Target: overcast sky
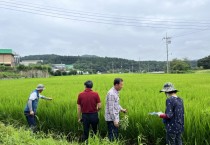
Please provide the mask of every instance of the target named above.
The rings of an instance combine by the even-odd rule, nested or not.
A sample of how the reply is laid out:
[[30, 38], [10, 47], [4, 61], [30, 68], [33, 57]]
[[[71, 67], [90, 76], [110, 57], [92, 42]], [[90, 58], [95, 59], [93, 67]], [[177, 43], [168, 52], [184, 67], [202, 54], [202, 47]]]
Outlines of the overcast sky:
[[[169, 47], [169, 58], [179, 58], [198, 59], [210, 55], [210, 18], [209, 16], [210, 0], [39, 0], [33, 1], [23, 0], [19, 1], [5, 0], [0, 0], [0, 48], [11, 48], [17, 53], [22, 56], [28, 55], [43, 54], [74, 55], [82, 55], [87, 54], [92, 55], [124, 58], [136, 60], [162, 60], [166, 60], [166, 48], [165, 41], [161, 39], [167, 34], [172, 38]], [[51, 11], [55, 8], [61, 12]], [[31, 13], [22, 12], [20, 11], [27, 11]], [[95, 21], [96, 23], [86, 21]], [[41, 11], [38, 11], [38, 6]], [[36, 15], [39, 13], [43, 15]]]

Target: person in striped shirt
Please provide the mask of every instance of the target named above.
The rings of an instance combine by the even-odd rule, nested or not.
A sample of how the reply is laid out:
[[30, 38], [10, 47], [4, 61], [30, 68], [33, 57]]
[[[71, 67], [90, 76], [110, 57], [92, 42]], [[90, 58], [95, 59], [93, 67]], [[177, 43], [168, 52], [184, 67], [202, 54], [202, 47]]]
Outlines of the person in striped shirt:
[[120, 118], [119, 117], [119, 113], [122, 112], [126, 113], [128, 111], [120, 106], [119, 99], [120, 101], [119, 95], [119, 91], [122, 89], [123, 85], [123, 79], [119, 78], [116, 78], [114, 81], [114, 85], [108, 92], [106, 98], [105, 118], [106, 123], [107, 121], [108, 131], [108, 137], [110, 141], [115, 141], [113, 140], [118, 139], [118, 131]]

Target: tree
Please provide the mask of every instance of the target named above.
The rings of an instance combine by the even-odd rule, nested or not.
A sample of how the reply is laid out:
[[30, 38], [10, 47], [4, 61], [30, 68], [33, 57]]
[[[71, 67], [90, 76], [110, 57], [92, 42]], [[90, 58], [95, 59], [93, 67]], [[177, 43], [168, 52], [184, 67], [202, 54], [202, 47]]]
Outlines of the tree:
[[17, 66], [17, 70], [19, 71], [23, 71], [27, 70], [27, 67], [24, 65], [21, 64]]
[[77, 71], [75, 70], [69, 70], [71, 71], [67, 74], [70, 75], [76, 75], [77, 73]]
[[210, 69], [210, 56], [203, 58], [198, 60], [198, 67], [203, 67], [205, 69]]
[[59, 70], [58, 69], [55, 73], [54, 71], [54, 75], [57, 76], [61, 76], [62, 72]]
[[190, 70], [190, 66], [188, 62], [185, 60], [173, 59], [170, 63], [171, 73], [182, 73], [186, 72]]

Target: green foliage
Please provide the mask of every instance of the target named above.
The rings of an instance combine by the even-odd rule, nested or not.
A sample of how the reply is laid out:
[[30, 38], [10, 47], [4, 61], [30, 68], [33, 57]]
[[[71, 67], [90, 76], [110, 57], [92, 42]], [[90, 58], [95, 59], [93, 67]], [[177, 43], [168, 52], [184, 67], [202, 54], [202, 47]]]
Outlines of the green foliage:
[[78, 143], [68, 143], [62, 136], [58, 136], [56, 137], [60, 139], [58, 140], [53, 139], [52, 135], [51, 134], [47, 135], [42, 133], [34, 134], [29, 130], [25, 130], [25, 128], [21, 127], [19, 129], [15, 129], [12, 125], [5, 126], [4, 124], [0, 122], [0, 144], [7, 145], [68, 145], [72, 144], [76, 145]]
[[[31, 91], [40, 83], [44, 84], [47, 87], [41, 95], [53, 97], [53, 101], [40, 100], [38, 108], [38, 116], [39, 118], [38, 125], [42, 131], [48, 132], [50, 130], [54, 132], [59, 132], [79, 136], [81, 133], [80, 126], [77, 122], [77, 104], [76, 104], [78, 93], [84, 90], [84, 82], [87, 80], [92, 80], [94, 84], [93, 90], [97, 91], [100, 95], [103, 107], [99, 113], [100, 122], [99, 127], [100, 135], [104, 138], [107, 134], [107, 126], [104, 117], [105, 98], [107, 91], [111, 88], [115, 77], [121, 77], [124, 81], [124, 86], [120, 94], [120, 105], [128, 110], [129, 121], [129, 125], [126, 130], [120, 129], [120, 134], [124, 139], [137, 144], [139, 139], [139, 144], [145, 143], [154, 145], [156, 144], [163, 145], [165, 140], [165, 130], [161, 119], [157, 117], [148, 115], [149, 112], [160, 111], [164, 112], [166, 99], [165, 94], [159, 93], [159, 91], [165, 82], [172, 82], [179, 91], [178, 95], [184, 100], [185, 112], [185, 130], [183, 136], [184, 144], [189, 145], [193, 145], [196, 141], [198, 145], [203, 145], [210, 140], [209, 132], [210, 128], [210, 111], [210, 98], [209, 94], [210, 74], [204, 74], [135, 74], [90, 75], [58, 77], [53, 77], [45, 79], [36, 79], [0, 80], [0, 120], [4, 120], [7, 118], [12, 118], [26, 125], [26, 120], [23, 111]], [[123, 114], [121, 114], [121, 118], [123, 118]]]
[[210, 69], [210, 54], [209, 56], [198, 60], [198, 67], [203, 67], [205, 69]]
[[5, 79], [14, 78], [19, 78], [22, 76], [20, 74], [13, 72], [0, 72], [0, 79], [4, 79], [7, 78]]
[[62, 72], [59, 70], [56, 71], [52, 74], [55, 76], [61, 76]]
[[123, 130], [126, 130], [128, 128], [129, 124], [129, 119], [128, 115], [124, 115], [122, 119], [120, 121], [120, 125]]
[[19, 65], [15, 68], [19, 71], [24, 71], [28, 70], [28, 67], [24, 65], [21, 64]]
[[1, 65], [0, 66], [0, 72], [4, 72], [2, 71], [6, 72], [5, 71], [9, 72], [14, 71], [14, 68], [9, 66]]
[[48, 65], [40, 65], [42, 64], [32, 65], [27, 66], [20, 64], [17, 66], [16, 65], [16, 69], [19, 71], [23, 71], [34, 70], [41, 70], [50, 72], [51, 71], [51, 67]]
[[208, 70], [198, 70], [194, 72], [196, 73], [209, 73], [210, 75], [210, 69], [206, 69]]
[[[48, 132], [47, 134], [42, 132], [39, 132], [35, 134], [28, 130], [24, 127], [20, 127], [16, 128], [12, 125], [4, 125], [4, 124], [0, 122], [0, 144], [3, 145], [80, 145], [86, 145], [86, 143], [79, 143], [75, 140], [71, 141], [67, 141], [67, 137], [62, 135], [56, 135], [58, 134]], [[88, 145], [124, 145], [126, 144], [122, 141], [109, 142], [108, 138], [101, 139], [98, 135], [94, 135], [92, 136], [90, 132], [90, 136], [88, 141]]]
[[129, 72], [147, 72], [158, 71], [162, 71], [164, 70], [165, 62], [151, 61], [137, 61], [124, 59], [118, 58], [101, 57], [91, 56], [68, 56], [50, 55], [36, 55], [32, 56], [28, 56], [21, 58], [24, 60], [29, 60], [38, 59], [43, 60], [45, 64], [62, 64], [60, 63], [67, 64], [73, 64], [75, 69], [77, 69], [83, 71], [87, 71], [92, 74], [94, 74], [98, 72], [108, 73]]
[[77, 73], [77, 71], [75, 70], [70, 70], [68, 74], [69, 75], [76, 75]]
[[183, 73], [188, 71], [189, 69], [190, 71], [190, 66], [188, 62], [186, 61], [188, 60], [184, 60], [174, 59], [170, 62], [170, 69], [172, 73]]

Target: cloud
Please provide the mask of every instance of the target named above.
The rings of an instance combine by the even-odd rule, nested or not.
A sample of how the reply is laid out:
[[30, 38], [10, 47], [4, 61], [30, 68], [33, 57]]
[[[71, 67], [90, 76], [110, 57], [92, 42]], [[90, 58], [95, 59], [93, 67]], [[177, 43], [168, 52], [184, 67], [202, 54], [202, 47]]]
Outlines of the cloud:
[[[173, 29], [144, 27], [126, 26], [85, 22], [38, 15], [8, 10], [0, 8], [0, 25], [1, 29], [0, 38], [0, 44], [2, 48], [11, 48], [22, 56], [26, 55], [41, 54], [77, 55], [89, 54], [93, 55], [125, 58], [138, 60], [139, 56], [143, 60], [166, 60], [166, 50], [165, 43], [162, 39], [167, 32], [168, 36], [172, 36], [172, 43], [169, 45], [170, 58], [182, 58], [187, 57], [193, 59], [198, 59], [207, 55], [209, 55], [210, 45], [209, 39], [210, 35], [209, 30], [199, 32], [180, 37], [173, 37], [176, 35], [182, 35], [186, 33], [190, 33], [196, 31], [189, 29]], [[168, 20], [167, 27], [172, 27], [172, 22], [190, 22], [189, 24], [198, 25], [202, 28], [198, 22], [203, 22], [210, 23], [208, 13], [210, 2], [206, 0], [181, 0], [173, 0], [169, 1], [165, 0], [156, 1], [152, 0], [132, 0], [128, 1], [122, 0], [101, 0], [95, 1], [85, 0], [87, 1], [76, 0], [70, 1], [66, 0], [56, 1], [45, 0], [41, 1], [39, 0], [33, 3], [45, 6], [46, 8], [53, 7], [59, 8], [66, 12], [67, 10], [80, 13], [86, 12], [88, 14], [96, 13], [99, 14], [105, 14], [102, 16], [110, 16], [115, 18], [109, 18], [109, 20], [113, 20], [119, 23], [121, 21], [129, 21], [122, 19], [118, 19], [114, 16], [124, 16], [125, 18], [140, 19], [140, 21], [135, 24], [140, 25], [149, 26], [151, 22], [152, 24], [157, 27], [165, 26], [163, 22], [160, 25], [160, 21]], [[183, 27], [183, 23], [180, 23], [179, 27]], [[22, 0], [23, 2], [28, 3], [26, 0]], [[105, 17], [96, 17], [100, 19]]]

